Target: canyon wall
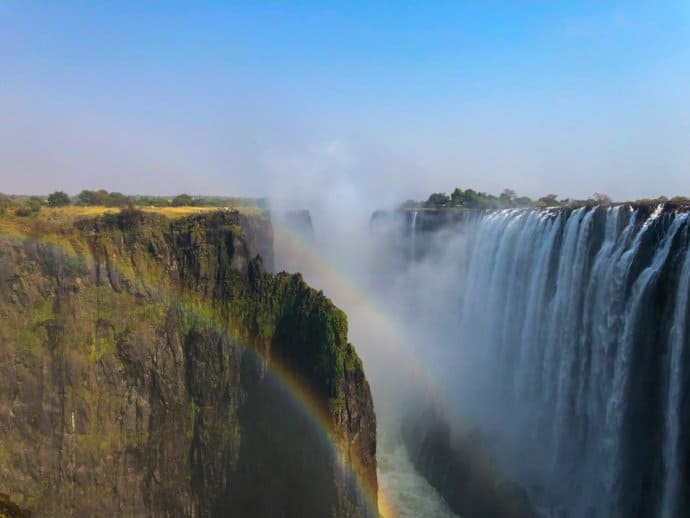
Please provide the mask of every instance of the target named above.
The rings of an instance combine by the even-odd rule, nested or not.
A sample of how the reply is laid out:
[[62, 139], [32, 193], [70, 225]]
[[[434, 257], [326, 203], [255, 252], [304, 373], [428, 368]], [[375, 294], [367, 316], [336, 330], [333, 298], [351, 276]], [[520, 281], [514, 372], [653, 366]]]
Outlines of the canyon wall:
[[309, 288], [299, 275], [267, 274], [261, 257], [272, 263], [272, 237], [269, 218], [242, 215], [234, 211], [219, 211], [173, 220], [129, 209], [68, 224], [7, 220], [0, 227], [0, 488], [17, 505], [37, 516], [371, 516], [376, 515], [376, 423], [370, 391], [359, 359], [347, 337], [347, 317], [322, 294]]

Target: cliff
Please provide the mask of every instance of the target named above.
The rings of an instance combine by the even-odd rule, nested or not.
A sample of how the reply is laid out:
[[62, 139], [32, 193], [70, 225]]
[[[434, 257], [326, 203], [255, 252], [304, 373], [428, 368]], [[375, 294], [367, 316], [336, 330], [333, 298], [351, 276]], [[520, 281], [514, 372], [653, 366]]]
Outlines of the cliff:
[[37, 516], [372, 516], [376, 493], [375, 418], [370, 391], [359, 358], [347, 340], [347, 318], [321, 293], [310, 289], [298, 275], [268, 275], [255, 252], [267, 249], [271, 224], [233, 211], [217, 211], [174, 220], [127, 210], [66, 224], [0, 220], [0, 421], [0, 491]]
[[310, 260], [307, 249], [314, 245], [315, 234], [309, 210], [273, 210], [270, 215], [274, 226], [274, 233], [275, 255], [279, 260], [276, 265], [276, 270], [295, 271], [304, 271], [305, 265], [308, 265]]
[[488, 441], [477, 432], [452, 432], [449, 424], [437, 411], [426, 405], [402, 421], [402, 438], [415, 469], [439, 492], [452, 510], [462, 516], [472, 517], [517, 518], [527, 518], [535, 516], [535, 511], [525, 491], [501, 475], [493, 460]]

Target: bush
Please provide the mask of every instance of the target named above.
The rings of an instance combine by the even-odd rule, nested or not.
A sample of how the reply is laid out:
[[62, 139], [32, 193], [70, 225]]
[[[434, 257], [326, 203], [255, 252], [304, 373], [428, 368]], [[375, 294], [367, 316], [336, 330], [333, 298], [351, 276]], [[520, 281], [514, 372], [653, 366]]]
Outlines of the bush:
[[79, 204], [89, 206], [99, 206], [106, 205], [108, 197], [108, 192], [103, 189], [98, 191], [84, 190], [79, 193], [78, 198]]
[[61, 207], [66, 206], [71, 204], [71, 200], [68, 194], [62, 191], [56, 191], [49, 195], [47, 201], [48, 206], [53, 207]]
[[426, 207], [431, 208], [443, 207], [449, 205], [450, 199], [447, 194], [443, 193], [432, 193], [425, 204]]
[[121, 229], [126, 230], [130, 230], [136, 227], [145, 220], [145, 214], [141, 210], [131, 207], [120, 209], [120, 213], [117, 215], [118, 223]]
[[33, 214], [38, 214], [43, 206], [44, 204], [43, 200], [39, 197], [35, 196], [32, 196], [26, 203], [30, 210]]
[[139, 196], [134, 198], [135, 205], [145, 206], [162, 207], [166, 207], [170, 205], [169, 200], [165, 198], [157, 196]]
[[12, 206], [12, 201], [10, 197], [4, 194], [0, 193], [0, 215], [4, 215], [8, 209]]
[[171, 205], [175, 207], [186, 206], [193, 206], [194, 202], [193, 198], [187, 194], [180, 194], [173, 199]]
[[18, 217], [28, 217], [34, 215], [36, 212], [33, 211], [31, 207], [27, 206], [23, 206], [16, 209], [15, 210], [14, 214]]
[[107, 196], [103, 204], [108, 207], [127, 207], [132, 205], [132, 200], [127, 196], [121, 193], [117, 192], [110, 192]]

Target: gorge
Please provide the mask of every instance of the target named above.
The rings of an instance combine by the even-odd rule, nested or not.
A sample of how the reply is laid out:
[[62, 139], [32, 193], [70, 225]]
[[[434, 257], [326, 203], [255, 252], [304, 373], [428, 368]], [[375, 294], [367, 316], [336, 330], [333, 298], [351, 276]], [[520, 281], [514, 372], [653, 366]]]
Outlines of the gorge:
[[212, 209], [173, 219], [136, 210], [79, 219], [67, 224], [4, 218], [0, 240], [2, 379], [0, 460], [1, 504], [18, 516], [23, 507], [35, 514], [217, 516], [374, 516], [619, 517], [636, 516], [683, 517], [689, 510], [690, 474], [688, 342], [690, 282], [690, 223], [683, 205], [640, 203], [543, 209], [471, 210], [403, 210], [375, 213], [372, 218], [337, 218], [315, 210], [264, 214]]
[[[347, 312], [371, 383], [379, 416], [379, 444], [402, 444], [417, 473], [434, 487], [456, 513], [465, 516], [684, 516], [688, 511], [688, 397], [687, 349], [690, 278], [688, 214], [686, 205], [668, 202], [509, 210], [404, 210], [374, 213], [368, 230], [353, 223], [350, 229], [317, 228], [323, 214], [313, 217], [316, 230], [303, 247], [277, 244], [277, 256], [297, 257], [309, 282], [326, 290]], [[409, 488], [417, 487], [418, 503], [400, 483], [400, 472], [387, 472], [395, 446], [379, 450], [379, 483], [408, 503], [397, 512], [413, 517], [415, 506], [435, 508], [435, 515], [449, 513], [430, 503], [429, 491], [410, 479]], [[299, 234], [300, 229], [278, 227], [278, 233]], [[324, 269], [324, 261], [338, 266]]]
[[0, 518], [690, 518], [690, 2], [664, 2], [298, 1], [0, 1]]

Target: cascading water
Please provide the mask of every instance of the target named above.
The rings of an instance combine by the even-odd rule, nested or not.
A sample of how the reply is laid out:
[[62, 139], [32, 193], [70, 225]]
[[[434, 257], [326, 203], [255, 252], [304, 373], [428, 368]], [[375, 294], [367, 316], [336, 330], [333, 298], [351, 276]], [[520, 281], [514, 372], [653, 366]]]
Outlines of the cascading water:
[[690, 253], [686, 253], [685, 258], [680, 276], [670, 340], [669, 367], [669, 387], [666, 405], [665, 434], [663, 443], [664, 451], [664, 462], [667, 469], [665, 476], [665, 480], [662, 504], [662, 518], [670, 518], [676, 515], [676, 510], [683, 505], [678, 503], [678, 490], [681, 483], [679, 479], [682, 467], [681, 456], [683, 454], [681, 441], [682, 423], [681, 408], [686, 371], [683, 364], [688, 358], [685, 351], [688, 341], [687, 327], [688, 305], [690, 286]]
[[687, 492], [690, 487], [690, 437], [688, 433], [689, 373], [683, 366], [687, 360], [690, 287], [689, 216], [659, 207], [655, 210], [618, 206], [556, 211], [510, 210], [487, 213], [462, 223], [465, 245], [452, 251], [458, 270], [451, 282], [457, 284], [456, 323], [449, 325], [457, 339], [438, 372], [446, 368], [447, 376], [439, 376], [454, 414], [470, 420], [492, 440], [499, 464], [517, 482], [526, 487], [537, 504], [566, 511], [569, 516], [607, 517], [648, 516], [679, 517], [690, 514]]
[[[661, 207], [624, 207], [479, 212], [427, 211], [402, 212], [403, 218], [379, 214], [372, 222], [371, 244], [363, 238], [359, 250], [314, 240], [312, 247], [327, 254], [339, 268], [356, 263], [346, 285], [318, 262], [300, 257], [294, 262], [312, 284], [324, 288], [348, 313], [351, 336], [363, 358], [379, 418], [379, 482], [397, 516], [451, 515], [438, 494], [451, 502], [448, 491], [484, 506], [501, 495], [513, 503], [520, 501], [520, 491], [507, 485], [505, 478], [523, 488], [540, 516], [600, 517], [657, 516], [675, 518], [690, 515], [690, 379], [690, 369], [685, 368], [690, 344], [690, 226], [688, 214]], [[452, 427], [447, 449], [424, 430], [435, 412], [414, 412], [427, 401], [423, 387], [415, 394], [415, 380], [409, 372], [427, 373], [434, 386], [433, 410]], [[413, 433], [401, 433], [402, 414], [411, 414]], [[349, 297], [355, 279], [370, 300]], [[478, 513], [493, 516], [530, 516], [535, 513], [511, 514], [508, 504], [506, 514]], [[455, 463], [444, 463], [444, 457], [464, 451]], [[450, 505], [459, 515], [474, 516], [459, 505]], [[415, 467], [438, 491], [437, 495], [415, 471]], [[278, 251], [277, 260], [289, 259], [290, 251]], [[430, 462], [443, 463], [436, 472]], [[466, 485], [457, 489], [448, 480]]]
[[417, 233], [417, 219], [420, 211], [413, 211], [412, 216], [411, 222], [410, 239], [410, 250], [409, 257], [411, 261], [416, 260], [417, 252], [416, 254], [417, 246], [417, 239], [416, 241]]

